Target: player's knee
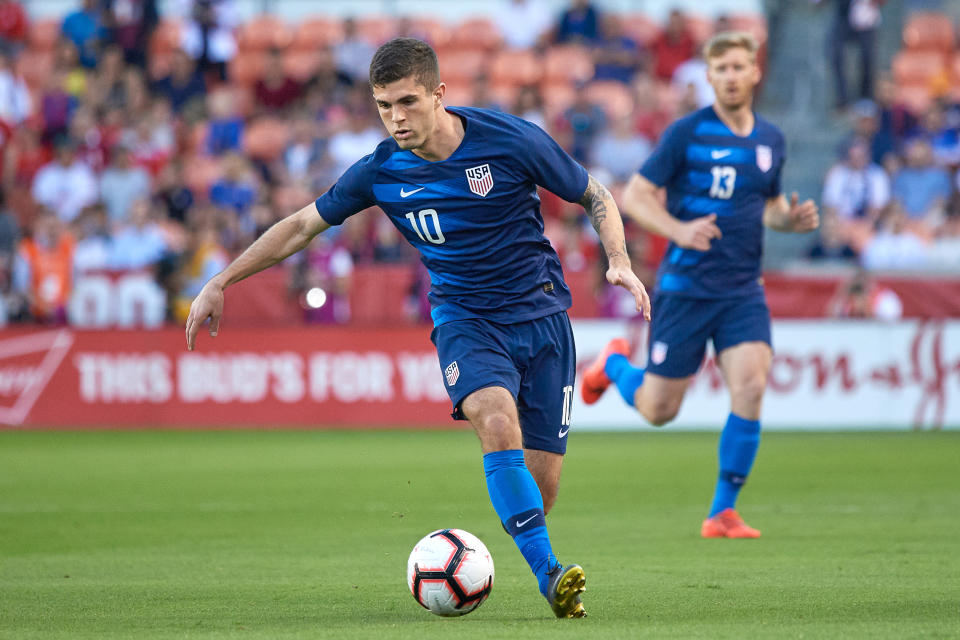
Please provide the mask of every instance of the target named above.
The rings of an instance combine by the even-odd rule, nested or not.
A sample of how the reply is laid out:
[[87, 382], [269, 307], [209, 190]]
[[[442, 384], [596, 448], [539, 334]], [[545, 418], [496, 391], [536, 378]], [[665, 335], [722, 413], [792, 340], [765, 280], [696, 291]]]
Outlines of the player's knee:
[[485, 414], [480, 420], [478, 432], [482, 442], [488, 450], [501, 450], [518, 448], [519, 432], [519, 427], [506, 413], [496, 411]]
[[767, 381], [765, 376], [754, 376], [740, 382], [732, 391], [731, 395], [733, 396], [734, 404], [747, 407], [759, 407], [762, 402], [763, 396], [765, 392]]
[[640, 412], [651, 425], [659, 427], [664, 425], [673, 420], [676, 416], [679, 410], [679, 403], [670, 401], [659, 400], [638, 407]]

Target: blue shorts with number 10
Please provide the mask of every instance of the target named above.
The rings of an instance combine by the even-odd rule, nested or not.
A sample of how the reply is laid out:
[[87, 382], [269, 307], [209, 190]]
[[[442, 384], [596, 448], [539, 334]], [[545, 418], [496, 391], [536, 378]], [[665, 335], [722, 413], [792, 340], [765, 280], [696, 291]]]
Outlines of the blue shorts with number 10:
[[465, 397], [480, 389], [497, 386], [506, 388], [514, 397], [517, 403], [524, 448], [540, 450], [561, 454], [565, 453], [569, 428], [576, 359], [572, 329], [566, 312], [560, 312], [548, 316], [514, 324], [502, 324], [482, 319], [463, 319], [442, 324], [433, 330], [431, 338], [437, 349], [446, 389], [454, 407], [453, 418], [464, 420], [460, 405]]
[[728, 348], [744, 342], [759, 341], [771, 345], [770, 313], [762, 291], [743, 296], [715, 299], [692, 298], [658, 291], [652, 300], [653, 315], [648, 342], [648, 361], [645, 371], [668, 378], [684, 378], [694, 374], [704, 359], [707, 341], [712, 340], [716, 354]]

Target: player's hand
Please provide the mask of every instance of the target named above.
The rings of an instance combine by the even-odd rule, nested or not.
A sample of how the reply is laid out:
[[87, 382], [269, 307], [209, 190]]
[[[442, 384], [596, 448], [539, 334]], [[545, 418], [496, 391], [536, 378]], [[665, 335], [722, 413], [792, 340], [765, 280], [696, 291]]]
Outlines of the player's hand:
[[636, 310], [643, 313], [645, 319], [649, 322], [651, 319], [651, 304], [650, 299], [644, 286], [637, 277], [627, 263], [626, 265], [618, 264], [612, 264], [606, 273], [607, 281], [611, 284], [622, 287], [631, 293], [635, 299], [636, 303]]
[[673, 239], [679, 247], [700, 251], [709, 251], [712, 240], [721, 238], [722, 234], [715, 222], [717, 214], [711, 214], [686, 222], [681, 222], [678, 231]]
[[798, 194], [794, 191], [790, 197], [788, 214], [788, 218], [791, 230], [795, 232], [807, 232], [815, 230], [819, 227], [819, 217], [818, 208], [812, 199], [808, 199], [802, 203], [798, 203]]
[[214, 279], [208, 282], [192, 302], [186, 324], [186, 337], [188, 350], [194, 350], [197, 336], [203, 323], [210, 318], [209, 333], [212, 338], [218, 334], [219, 325], [223, 310], [224, 300], [223, 288]]

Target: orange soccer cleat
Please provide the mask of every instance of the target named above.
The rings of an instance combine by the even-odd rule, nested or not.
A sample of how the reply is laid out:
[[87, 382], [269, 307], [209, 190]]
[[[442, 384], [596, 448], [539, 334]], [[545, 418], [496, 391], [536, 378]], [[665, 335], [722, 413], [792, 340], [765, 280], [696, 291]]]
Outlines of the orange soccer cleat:
[[728, 508], [703, 521], [700, 535], [704, 538], [757, 538], [761, 536], [761, 532], [747, 525], [733, 508]]
[[606, 362], [610, 355], [617, 353], [629, 357], [630, 349], [629, 344], [625, 338], [615, 338], [607, 343], [603, 350], [584, 372], [581, 387], [581, 397], [586, 404], [593, 404], [597, 402], [611, 383], [605, 371]]

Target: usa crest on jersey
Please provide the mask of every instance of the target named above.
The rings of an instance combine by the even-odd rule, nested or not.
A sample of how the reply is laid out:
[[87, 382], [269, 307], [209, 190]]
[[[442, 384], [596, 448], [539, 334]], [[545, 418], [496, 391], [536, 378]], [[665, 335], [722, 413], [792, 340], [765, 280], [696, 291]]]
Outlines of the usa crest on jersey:
[[764, 172], [769, 171], [772, 167], [772, 150], [770, 146], [764, 145], [757, 145], [756, 150], [756, 158], [757, 166]]
[[471, 168], [465, 170], [469, 186], [471, 192], [481, 197], [485, 197], [493, 187], [493, 179], [489, 164], [485, 164]]

